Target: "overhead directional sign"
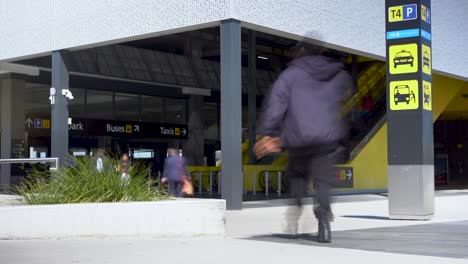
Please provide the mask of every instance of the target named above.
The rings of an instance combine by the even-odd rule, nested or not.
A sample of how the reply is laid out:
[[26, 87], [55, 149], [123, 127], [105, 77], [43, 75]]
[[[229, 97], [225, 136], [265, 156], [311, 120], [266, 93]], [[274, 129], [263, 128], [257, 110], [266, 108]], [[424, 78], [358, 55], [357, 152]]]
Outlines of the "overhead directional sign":
[[397, 22], [417, 19], [418, 15], [418, 9], [416, 4], [410, 4], [408, 5], [394, 6], [389, 8], [388, 10], [389, 14], [389, 22]]
[[[187, 125], [179, 124], [144, 123], [142, 122], [107, 120], [85, 119], [78, 119], [72, 118], [71, 122], [68, 126], [69, 130], [72, 135], [83, 135], [102, 136], [104, 135], [120, 137], [151, 138], [185, 139], [188, 135], [188, 130]], [[27, 118], [25, 121], [25, 126], [27, 130], [33, 133], [46, 130], [51, 128], [51, 124], [50, 119], [39, 119]]]

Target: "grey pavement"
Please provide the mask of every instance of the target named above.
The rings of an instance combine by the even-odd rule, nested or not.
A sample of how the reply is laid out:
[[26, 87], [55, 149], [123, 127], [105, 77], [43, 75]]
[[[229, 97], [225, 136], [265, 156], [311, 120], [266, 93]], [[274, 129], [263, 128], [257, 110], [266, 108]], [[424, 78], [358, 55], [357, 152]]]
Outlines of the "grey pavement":
[[244, 204], [247, 209], [240, 211], [231, 211], [227, 213], [227, 238], [169, 239], [154, 240], [132, 239], [120, 239], [44, 240], [0, 241], [0, 263], [23, 263], [27, 264], [56, 263], [208, 263], [285, 263], [289, 262], [300, 263], [396, 263], [468, 263], [468, 211], [464, 205], [468, 203], [468, 192], [463, 190], [438, 192], [436, 200], [436, 215], [432, 221], [398, 221], [387, 219], [388, 204], [385, 196], [340, 196], [333, 208], [336, 220], [332, 224], [334, 241], [330, 244], [315, 243], [316, 221], [312, 213], [312, 205], [308, 205], [304, 208], [299, 227], [300, 236], [292, 237], [284, 234], [284, 215], [291, 211], [287, 200], [252, 202]]

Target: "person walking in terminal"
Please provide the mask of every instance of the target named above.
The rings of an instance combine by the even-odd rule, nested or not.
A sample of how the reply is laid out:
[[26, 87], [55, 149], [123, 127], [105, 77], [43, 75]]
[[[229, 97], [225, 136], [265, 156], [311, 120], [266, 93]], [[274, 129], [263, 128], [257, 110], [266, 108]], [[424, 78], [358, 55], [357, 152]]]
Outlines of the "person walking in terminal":
[[97, 171], [101, 173], [104, 169], [104, 153], [103, 149], [98, 149], [96, 157], [96, 167]]
[[330, 202], [330, 186], [333, 173], [333, 165], [336, 161], [339, 141], [346, 136], [345, 124], [338, 118], [345, 94], [352, 84], [350, 75], [344, 70], [344, 65], [340, 61], [326, 56], [326, 49], [311, 45], [304, 42], [300, 42], [292, 48], [290, 53], [293, 60], [280, 75], [268, 93], [263, 106], [263, 112], [258, 131], [262, 137], [256, 144], [254, 150], [258, 158], [273, 152], [279, 152], [283, 148], [288, 149], [288, 158], [287, 175], [290, 182], [290, 190], [299, 211], [298, 215], [287, 215], [288, 229], [296, 234], [298, 222], [302, 208], [302, 199], [306, 194], [309, 181], [313, 178], [315, 190], [315, 202], [314, 211], [319, 223], [318, 242], [331, 242], [331, 234], [330, 221], [332, 217]]
[[125, 154], [122, 154], [120, 163], [119, 164], [119, 168], [118, 168], [121, 174], [121, 179], [122, 183], [126, 183], [126, 182], [130, 181], [129, 168], [130, 170], [130, 162], [128, 154], [124, 153]]
[[165, 161], [163, 175], [161, 182], [163, 183], [168, 182], [168, 189], [170, 194], [176, 197], [183, 197], [182, 188], [183, 181], [184, 181], [188, 174], [186, 169], [185, 162], [183, 158], [179, 156], [179, 150], [174, 148], [168, 148], [168, 156]]

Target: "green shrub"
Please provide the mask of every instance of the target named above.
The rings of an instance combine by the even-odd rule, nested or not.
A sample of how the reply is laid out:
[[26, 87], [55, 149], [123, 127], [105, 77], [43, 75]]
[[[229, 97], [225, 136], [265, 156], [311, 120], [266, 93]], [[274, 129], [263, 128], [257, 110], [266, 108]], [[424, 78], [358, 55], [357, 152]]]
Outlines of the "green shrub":
[[33, 172], [28, 179], [25, 179], [21, 185], [17, 187], [17, 191], [21, 198], [20, 203], [29, 205], [50, 204], [87, 203], [114, 202], [151, 201], [170, 198], [165, 191], [155, 185], [155, 181], [147, 178], [150, 168], [141, 163], [137, 162], [133, 163], [129, 169], [131, 180], [127, 182], [122, 182], [121, 177], [121, 173], [117, 170], [118, 161], [114, 159], [105, 159], [103, 172], [97, 171], [94, 158], [89, 157], [82, 158], [72, 158], [72, 166], [64, 166], [51, 174], [38, 171]]

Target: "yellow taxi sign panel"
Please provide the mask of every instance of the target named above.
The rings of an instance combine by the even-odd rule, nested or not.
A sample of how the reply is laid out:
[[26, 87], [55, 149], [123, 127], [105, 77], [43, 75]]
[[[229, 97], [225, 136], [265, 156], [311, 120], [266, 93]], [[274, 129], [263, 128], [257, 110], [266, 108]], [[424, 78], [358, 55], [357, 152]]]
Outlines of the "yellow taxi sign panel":
[[131, 125], [126, 125], [125, 130], [127, 134], [131, 134], [133, 129], [133, 126]]
[[422, 59], [422, 69], [423, 73], [428, 74], [426, 75], [431, 75], [432, 71], [432, 64], [431, 53], [431, 49], [430, 47], [423, 44], [421, 49]]
[[414, 73], [418, 71], [418, 45], [415, 43], [410, 43], [412, 44], [394, 45], [389, 47], [389, 61], [388, 65], [390, 74], [399, 74]]
[[430, 111], [432, 111], [432, 87], [431, 82], [430, 82], [423, 80], [423, 102], [423, 109]]
[[394, 111], [405, 110], [415, 110], [419, 108], [419, 90], [418, 88], [419, 84], [418, 80], [405, 80], [403, 81], [394, 81], [390, 82], [389, 87], [390, 110]]
[[51, 124], [49, 119], [45, 119], [42, 121], [43, 127], [43, 128], [48, 129], [52, 128], [51, 127]]
[[176, 136], [180, 136], [181, 134], [181, 129], [179, 128], [175, 128], [175, 134]]

